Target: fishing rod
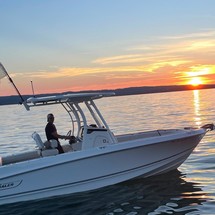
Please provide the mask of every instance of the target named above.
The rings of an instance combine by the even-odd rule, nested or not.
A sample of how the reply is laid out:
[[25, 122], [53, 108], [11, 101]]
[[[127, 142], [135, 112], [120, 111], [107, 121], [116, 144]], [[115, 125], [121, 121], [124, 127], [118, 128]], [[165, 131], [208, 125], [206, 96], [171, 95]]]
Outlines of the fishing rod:
[[31, 79], [31, 84], [33, 96], [35, 97], [34, 89], [33, 82]]
[[10, 82], [11, 82], [17, 93], [21, 99], [22, 102], [20, 103], [24, 105], [27, 110], [29, 110], [29, 108], [27, 104], [26, 103], [26, 102], [23, 97], [14, 83], [12, 79], [9, 75], [2, 63], [0, 61], [0, 73], [2, 73], [0, 77], [4, 78], [2, 77], [7, 76]]

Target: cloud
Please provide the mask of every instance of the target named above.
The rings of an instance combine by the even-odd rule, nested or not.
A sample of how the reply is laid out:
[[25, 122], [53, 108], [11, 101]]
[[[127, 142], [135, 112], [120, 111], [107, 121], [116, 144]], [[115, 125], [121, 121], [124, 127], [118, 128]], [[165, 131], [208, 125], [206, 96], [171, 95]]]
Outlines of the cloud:
[[191, 66], [189, 69], [189, 71], [184, 71], [183, 73], [185, 77], [189, 77], [204, 76], [215, 74], [215, 66], [213, 65], [198, 65], [194, 66]]
[[104, 74], [107, 76], [113, 76], [117, 77], [118, 74], [123, 74], [126, 76], [131, 76], [135, 73], [148, 73], [163, 67], [169, 66], [174, 67], [190, 63], [190, 61], [183, 60], [177, 59], [179, 60], [172, 59], [168, 61], [164, 60], [160, 60], [160, 62], [151, 62], [146, 64], [125, 66], [102, 67], [98, 67], [88, 68], [82, 67], [68, 68], [70, 67], [63, 68], [59, 68], [55, 70], [48, 71], [44, 71], [28, 73], [23, 74], [25, 73], [16, 74], [16, 75], [23, 76], [27, 76], [31, 79], [37, 78], [46, 79], [66, 78], [73, 77], [78, 77], [82, 78], [92, 76], [102, 76], [100, 75]]
[[142, 67], [124, 66], [120, 67], [116, 66], [117, 67], [92, 67], [94, 68], [86, 67], [76, 67], [72, 68], [68, 67], [59, 68], [55, 70], [45, 71], [46, 70], [36, 72], [22, 73], [16, 73], [16, 76], [27, 76], [30, 78], [53, 79], [59, 78], [74, 77], [82, 77], [87, 76], [100, 75], [104, 73], [111, 73], [114, 71], [115, 73], [124, 72], [124, 73], [129, 72], [139, 71], [143, 72]]
[[140, 44], [126, 49], [127, 53], [123, 55], [119, 55], [99, 58], [93, 61], [94, 64], [103, 65], [134, 65], [138, 65], [142, 64], [147, 65], [155, 63], [167, 62], [165, 63], [176, 61], [184, 63], [194, 61], [201, 58], [207, 59], [210, 55], [215, 56], [215, 41], [214, 37], [215, 35], [215, 31], [209, 31], [207, 32], [203, 32], [192, 34], [182, 35], [170, 37], [165, 37], [165, 40], [160, 38], [160, 40], [153, 43], [153, 41], [148, 42], [148, 44]]
[[142, 56], [143, 55], [138, 54], [135, 54], [131, 55], [122, 55], [110, 57], [105, 58], [101, 58], [97, 59], [94, 61], [92, 62], [95, 63], [104, 65], [107, 64], [111, 64], [115, 63], [113, 64], [120, 63], [132, 63], [140, 61], [140, 60], [144, 60]]
[[214, 37], [215, 35], [215, 30], [213, 29], [208, 29], [204, 30], [202, 32], [198, 32], [194, 33], [185, 34], [170, 36], [166, 36], [160, 37], [161, 39], [170, 40], [174, 40], [189, 39], [203, 38]]
[[[215, 54], [215, 31], [211, 31], [177, 36], [167, 39], [167, 37], [151, 43], [147, 43], [147, 46], [143, 43], [139, 45], [135, 45], [126, 49], [126, 46], [124, 52], [118, 55], [98, 58], [89, 63], [89, 65], [85, 67], [67, 67], [51, 66], [43, 70], [25, 73], [16, 73], [16, 76], [18, 76], [22, 79], [27, 77], [31, 80], [40, 79], [39, 82], [45, 87], [45, 83], [52, 83], [53, 89], [67, 89], [74, 90], [93, 89], [116, 88], [121, 87], [155, 85], [168, 85], [185, 83], [184, 80], [190, 75], [207, 76], [209, 81], [214, 76], [215, 66], [213, 66]], [[62, 86], [58, 83], [63, 83], [63, 86]]]

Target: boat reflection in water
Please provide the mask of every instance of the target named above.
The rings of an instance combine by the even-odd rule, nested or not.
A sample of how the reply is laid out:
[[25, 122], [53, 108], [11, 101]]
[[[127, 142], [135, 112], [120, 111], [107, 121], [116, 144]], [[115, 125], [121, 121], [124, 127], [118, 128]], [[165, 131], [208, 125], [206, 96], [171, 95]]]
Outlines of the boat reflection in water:
[[20, 213], [24, 207], [25, 214], [67, 214], [78, 215], [83, 214], [87, 215], [96, 214], [105, 214], [109, 215], [120, 214], [148, 214], [152, 215], [166, 213], [171, 214], [175, 213], [186, 214], [191, 213], [202, 214], [203, 203], [208, 200], [207, 194], [202, 191], [200, 184], [186, 181], [186, 176], [177, 170], [155, 177], [143, 178], [139, 178], [115, 185], [89, 192], [85, 192], [61, 197], [51, 198], [44, 200], [36, 200], [28, 202], [28, 204], [24, 203], [17, 203], [6, 205], [0, 209], [0, 213], [9, 214]]

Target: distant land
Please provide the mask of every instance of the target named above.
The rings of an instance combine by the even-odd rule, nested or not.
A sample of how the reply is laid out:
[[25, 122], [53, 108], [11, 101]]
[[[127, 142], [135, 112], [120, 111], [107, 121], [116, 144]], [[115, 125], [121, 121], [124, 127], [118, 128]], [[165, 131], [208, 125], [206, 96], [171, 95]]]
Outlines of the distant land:
[[[156, 93], [171, 92], [178, 91], [195, 90], [199, 89], [198, 90], [215, 88], [215, 84], [211, 85], [201, 85], [197, 86], [183, 85], [161, 86], [150, 86], [134, 87], [126, 88], [111, 90], [88, 91], [83, 91], [75, 92], [69, 91], [71, 92], [63, 92], [66, 93], [79, 93], [84, 92], [82, 93], [91, 92], [115, 92], [116, 96], [132, 95], [143, 94]], [[20, 102], [21, 101], [19, 96], [17, 95], [14, 95], [10, 96], [4, 96], [0, 97], [0, 105], [4, 105], [19, 104]], [[54, 94], [43, 94], [35, 95], [36, 97], [43, 96], [47, 96], [56, 95], [56, 93]], [[24, 99], [26, 99], [30, 97], [32, 97], [32, 95], [22, 95]], [[64, 93], [58, 93], [58, 95], [62, 94]]]

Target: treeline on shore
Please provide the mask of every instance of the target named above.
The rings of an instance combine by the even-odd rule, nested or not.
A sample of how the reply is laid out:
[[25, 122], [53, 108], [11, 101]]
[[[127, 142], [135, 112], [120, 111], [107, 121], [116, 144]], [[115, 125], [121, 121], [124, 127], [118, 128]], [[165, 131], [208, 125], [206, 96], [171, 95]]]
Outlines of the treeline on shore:
[[[175, 85], [173, 86], [152, 86], [134, 87], [126, 88], [111, 90], [90, 91], [70, 92], [63, 92], [66, 93], [77, 93], [102, 92], [111, 92], [109, 91], [115, 92], [116, 96], [132, 95], [141, 94], [156, 93], [169, 92], [180, 91], [193, 90], [208, 89], [215, 88], [215, 85], [201, 85], [197, 86], [183, 85]], [[14, 95], [10, 96], [4, 96], [0, 97], [0, 105], [6, 105], [15, 104], [19, 104], [21, 101], [20, 97], [17, 95]], [[56, 95], [56, 93], [54, 94], [46, 94], [34, 95], [37, 96], [47, 96]], [[24, 100], [30, 97], [32, 97], [32, 95], [23, 95]], [[61, 94], [63, 93], [58, 93]]]

